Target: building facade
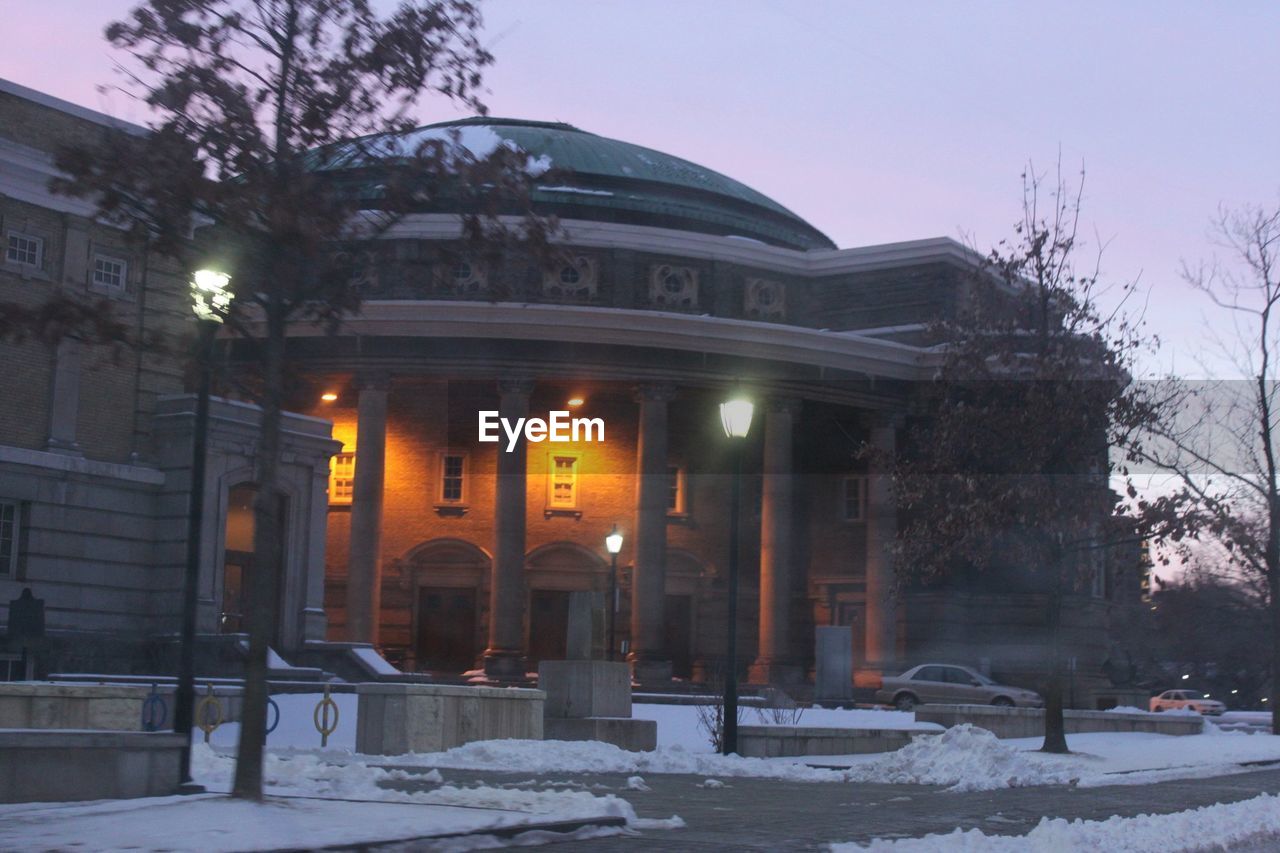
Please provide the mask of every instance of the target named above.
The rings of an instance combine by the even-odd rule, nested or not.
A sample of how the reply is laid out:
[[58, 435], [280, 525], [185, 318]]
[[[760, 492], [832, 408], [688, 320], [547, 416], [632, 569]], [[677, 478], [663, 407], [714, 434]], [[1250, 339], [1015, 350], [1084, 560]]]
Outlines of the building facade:
[[[689, 161], [559, 124], [493, 119], [456, 122], [417, 133], [457, 133], [464, 145], [519, 147], [545, 168], [532, 195], [535, 209], [560, 219], [563, 261], [550, 270], [513, 250], [499, 257], [467, 257], [455, 211], [428, 208], [403, 220], [380, 238], [362, 286], [363, 310], [336, 331], [297, 325], [288, 343], [293, 385], [286, 436], [286, 574], [276, 648], [286, 660], [324, 663], [323, 651], [368, 642], [402, 670], [511, 680], [564, 653], [572, 592], [591, 592], [604, 612], [612, 581], [604, 536], [621, 531], [613, 654], [626, 656], [645, 685], [715, 678], [725, 665], [732, 449], [719, 425], [719, 402], [747, 393], [757, 408], [742, 455], [740, 669], [754, 683], [798, 684], [812, 677], [815, 626], [849, 625], [858, 682], [929, 659], [969, 663], [1013, 680], [1034, 681], [1045, 642], [1036, 594], [969, 589], [895, 591], [891, 549], [897, 526], [888, 480], [869, 460], [893, 455], [912, 411], [913, 386], [930, 378], [937, 362], [922, 340], [927, 323], [956, 311], [976, 266], [974, 255], [949, 238], [841, 250], [797, 215], [738, 182]], [[12, 518], [0, 605], [28, 585], [47, 602], [51, 633], [128, 635], [143, 649], [176, 627], [188, 493], [191, 407], [179, 359], [130, 354], [126, 366], [31, 343], [5, 343], [7, 404], [0, 420], [0, 510]], [[187, 326], [183, 276], [159, 259], [123, 251], [84, 205], [47, 195], [50, 155], [61, 135], [91, 131], [107, 119], [10, 85], [0, 93], [0, 116], [32, 113], [38, 120], [0, 121], [0, 216], [12, 258], [0, 273], [0, 298], [35, 298], [52, 281], [89, 289], [115, 280], [111, 257], [128, 265], [121, 293], [140, 325], [158, 324], [180, 338]], [[231, 642], [240, 635], [250, 551], [256, 409], [230, 400], [215, 402], [200, 581], [201, 631]], [[1113, 611], [1104, 574], [1069, 611], [1082, 705], [1098, 679]], [[482, 412], [513, 422], [559, 411], [600, 424], [568, 441], [481, 441]], [[136, 650], [129, 666], [94, 658], [97, 669], [146, 669]], [[41, 269], [24, 264], [32, 239], [42, 241]]]

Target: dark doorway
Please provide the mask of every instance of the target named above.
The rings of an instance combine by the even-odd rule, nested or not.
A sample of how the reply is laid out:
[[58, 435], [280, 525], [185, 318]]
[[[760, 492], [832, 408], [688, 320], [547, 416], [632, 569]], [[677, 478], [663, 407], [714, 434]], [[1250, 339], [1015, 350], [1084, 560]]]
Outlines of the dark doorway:
[[[224, 536], [224, 555], [222, 597], [219, 629], [221, 633], [243, 633], [248, 631], [247, 618], [250, 605], [250, 589], [254, 566], [254, 514], [253, 505], [258, 491], [254, 483], [236, 485], [228, 493], [227, 513]], [[282, 497], [280, 504], [280, 527], [282, 532], [277, 562], [282, 573], [276, 584], [274, 609], [277, 616], [270, 643], [277, 644], [283, 619], [283, 570], [285, 565], [284, 538], [283, 531], [287, 530], [287, 499]]]
[[563, 660], [567, 652], [567, 628], [570, 595], [569, 591], [545, 590], [532, 590], [531, 594], [530, 621], [530, 638], [528, 648], [528, 661], [532, 668], [541, 660]]
[[665, 639], [667, 652], [672, 662], [672, 673], [674, 677], [689, 679], [692, 675], [692, 597], [688, 595], [666, 595], [665, 600]]
[[417, 669], [460, 673], [472, 668], [476, 659], [475, 641], [476, 633], [476, 590], [467, 588], [419, 587], [418, 594], [416, 649]]

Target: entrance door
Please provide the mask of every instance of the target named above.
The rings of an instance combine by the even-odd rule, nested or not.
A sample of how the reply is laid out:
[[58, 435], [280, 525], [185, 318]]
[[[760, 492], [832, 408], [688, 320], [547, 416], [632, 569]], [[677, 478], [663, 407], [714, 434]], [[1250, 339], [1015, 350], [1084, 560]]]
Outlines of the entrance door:
[[674, 677], [687, 678], [692, 677], [692, 597], [688, 595], [666, 595], [665, 600], [664, 628], [666, 649], [672, 663], [672, 673]]
[[567, 652], [567, 628], [570, 595], [569, 591], [547, 590], [532, 590], [530, 604], [530, 636], [528, 648], [528, 660], [531, 667], [536, 668], [536, 664], [542, 660], [563, 660]]
[[416, 644], [417, 668], [461, 673], [471, 668], [476, 660], [475, 642], [476, 632], [476, 590], [471, 588], [420, 587], [418, 593]]

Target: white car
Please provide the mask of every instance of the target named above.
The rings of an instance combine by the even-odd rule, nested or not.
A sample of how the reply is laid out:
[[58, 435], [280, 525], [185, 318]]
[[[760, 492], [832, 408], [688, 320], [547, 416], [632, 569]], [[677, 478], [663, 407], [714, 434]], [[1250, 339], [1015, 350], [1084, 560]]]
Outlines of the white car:
[[1217, 716], [1223, 714], [1227, 707], [1222, 703], [1208, 698], [1204, 693], [1188, 689], [1171, 689], [1151, 698], [1149, 708], [1153, 712], [1162, 712], [1168, 710], [1177, 710], [1186, 709], [1195, 711], [1203, 715]]

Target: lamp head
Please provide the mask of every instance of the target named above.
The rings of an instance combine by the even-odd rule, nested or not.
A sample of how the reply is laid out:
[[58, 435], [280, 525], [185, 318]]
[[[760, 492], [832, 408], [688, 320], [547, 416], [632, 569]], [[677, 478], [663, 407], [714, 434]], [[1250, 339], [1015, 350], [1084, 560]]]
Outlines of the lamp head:
[[605, 542], [607, 550], [610, 554], [615, 555], [620, 552], [623, 544], [623, 534], [619, 532], [615, 523], [611, 533], [605, 537]]
[[733, 438], [745, 438], [749, 433], [755, 405], [748, 399], [742, 396], [738, 396], [720, 404], [720, 410], [722, 423], [726, 436]]
[[221, 323], [231, 303], [232, 295], [228, 289], [230, 276], [219, 271], [208, 269], [199, 269], [192, 274], [191, 287], [194, 312], [199, 319]]

